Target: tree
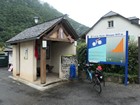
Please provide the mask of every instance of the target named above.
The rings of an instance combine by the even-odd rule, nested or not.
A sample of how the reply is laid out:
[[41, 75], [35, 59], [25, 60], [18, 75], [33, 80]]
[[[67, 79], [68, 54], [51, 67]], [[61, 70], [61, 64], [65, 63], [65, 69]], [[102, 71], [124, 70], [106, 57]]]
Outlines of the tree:
[[[33, 17], [38, 16], [39, 18], [39, 24], [45, 22], [49, 20], [63, 15], [63, 14], [58, 11], [47, 3], [42, 4], [37, 0], [1, 0], [0, 3], [0, 33], [1, 43], [2, 43], [6, 43], [4, 42], [16, 35], [20, 32], [26, 29], [27, 28], [31, 27], [35, 25], [34, 22]], [[84, 33], [83, 27], [84, 28], [85, 27], [85, 30], [89, 28], [85, 26], [71, 19], [68, 19], [70, 23], [76, 30], [77, 33]], [[81, 27], [81, 29], [79, 28], [77, 27]], [[0, 44], [2, 45], [4, 44]]]

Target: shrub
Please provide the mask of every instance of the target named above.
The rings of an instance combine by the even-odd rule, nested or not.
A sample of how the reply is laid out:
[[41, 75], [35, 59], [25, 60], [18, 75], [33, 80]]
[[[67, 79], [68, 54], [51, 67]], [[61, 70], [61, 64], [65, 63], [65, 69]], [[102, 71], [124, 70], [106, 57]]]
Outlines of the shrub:
[[[128, 71], [129, 75], [137, 75], [138, 73], [138, 49], [137, 42], [131, 41], [129, 41], [129, 48], [127, 49], [129, 49], [128, 53], [129, 51], [128, 66]], [[86, 62], [86, 55], [87, 57], [86, 52], [87, 54], [86, 47], [86, 43], [84, 42], [80, 42], [80, 44], [78, 44], [77, 49], [78, 59], [78, 63], [79, 63], [81, 64]], [[112, 73], [124, 74], [125, 68], [124, 66], [112, 65], [102, 65], [104, 69], [105, 72]], [[79, 68], [79, 70], [82, 70], [83, 66], [82, 64]], [[95, 69], [95, 66], [96, 68], [98, 64], [94, 64], [96, 65], [92, 68]]]
[[138, 47], [136, 42], [132, 41], [130, 41], [129, 44], [129, 56], [128, 60], [129, 58], [128, 66], [128, 70], [130, 75], [134, 75], [138, 74]]

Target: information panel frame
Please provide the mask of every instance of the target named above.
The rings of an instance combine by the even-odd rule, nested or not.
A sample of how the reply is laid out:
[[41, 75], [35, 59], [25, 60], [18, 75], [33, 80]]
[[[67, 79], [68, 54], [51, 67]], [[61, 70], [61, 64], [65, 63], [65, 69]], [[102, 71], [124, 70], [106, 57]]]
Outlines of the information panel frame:
[[128, 77], [128, 31], [127, 31], [123, 33], [117, 33], [101, 35], [92, 36], [88, 36], [87, 39], [87, 62], [90, 63], [108, 64], [117, 65], [125, 66], [125, 85], [127, 85]]

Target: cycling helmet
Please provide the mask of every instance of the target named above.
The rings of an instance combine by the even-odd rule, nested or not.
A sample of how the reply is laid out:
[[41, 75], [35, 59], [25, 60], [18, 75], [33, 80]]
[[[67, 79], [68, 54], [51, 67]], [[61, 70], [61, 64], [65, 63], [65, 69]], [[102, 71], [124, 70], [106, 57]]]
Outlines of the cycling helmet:
[[97, 70], [102, 71], [102, 67], [100, 65], [99, 67], [98, 65]]

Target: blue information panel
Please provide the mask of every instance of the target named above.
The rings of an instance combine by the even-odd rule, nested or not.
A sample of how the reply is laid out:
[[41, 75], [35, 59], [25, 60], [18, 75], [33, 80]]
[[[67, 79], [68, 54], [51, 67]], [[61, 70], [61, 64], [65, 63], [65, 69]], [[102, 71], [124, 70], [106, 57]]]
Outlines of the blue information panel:
[[127, 86], [128, 72], [128, 31], [124, 32], [126, 33], [117, 33], [101, 35], [92, 36], [88, 37], [87, 41], [88, 41], [87, 47], [88, 51], [87, 50], [88, 54], [86, 55], [88, 55], [87, 59], [89, 63], [93, 63], [108, 64], [120, 65], [125, 66], [125, 83]]
[[88, 58], [89, 62], [95, 62], [106, 61], [106, 38], [104, 37], [102, 38], [89, 38], [88, 43]]
[[120, 65], [125, 65], [125, 56], [126, 52], [125, 54], [126, 44], [126, 35], [122, 33], [119, 33], [115, 34], [110, 34], [102, 35], [102, 37], [96, 36], [97, 37], [88, 38], [88, 62], [99, 63], [113, 64]]

